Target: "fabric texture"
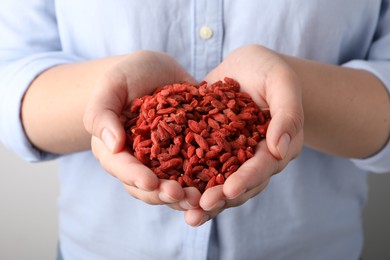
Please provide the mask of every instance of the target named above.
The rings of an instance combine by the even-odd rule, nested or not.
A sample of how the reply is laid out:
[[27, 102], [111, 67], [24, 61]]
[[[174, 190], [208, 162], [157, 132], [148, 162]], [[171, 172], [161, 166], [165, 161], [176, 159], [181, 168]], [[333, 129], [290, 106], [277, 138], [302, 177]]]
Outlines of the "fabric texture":
[[[260, 44], [282, 53], [308, 59], [371, 71], [390, 89], [390, 18], [389, 1], [371, 0], [264, 1], [246, 0], [185, 1], [173, 0], [120, 0], [108, 2], [101, 0], [15, 0], [0, 2], [0, 139], [8, 147], [28, 161], [39, 161], [57, 158], [60, 162], [61, 193], [59, 198], [61, 251], [64, 259], [197, 259], [358, 259], [363, 245], [361, 211], [366, 199], [367, 187], [367, 171], [390, 172], [390, 143], [372, 157], [361, 160], [352, 160], [330, 156], [307, 148], [279, 174], [273, 177], [264, 192], [239, 207], [226, 210], [213, 220], [197, 228], [190, 227], [184, 222], [182, 213], [163, 206], [151, 206], [130, 197], [119, 182], [104, 171], [90, 151], [62, 156], [44, 153], [34, 148], [27, 139], [20, 121], [20, 103], [26, 90], [33, 79], [43, 71], [55, 65], [129, 53], [139, 50], [157, 50], [169, 53], [192, 75], [199, 81], [237, 47], [251, 44]], [[204, 39], [198, 34], [203, 25], [212, 29], [212, 38]]]

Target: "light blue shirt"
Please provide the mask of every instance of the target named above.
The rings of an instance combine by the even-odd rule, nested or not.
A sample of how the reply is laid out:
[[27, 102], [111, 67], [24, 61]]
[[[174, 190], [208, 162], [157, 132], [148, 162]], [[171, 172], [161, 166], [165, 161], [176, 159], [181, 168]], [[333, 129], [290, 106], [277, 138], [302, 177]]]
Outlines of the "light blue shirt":
[[[199, 81], [228, 54], [238, 47], [249, 44], [260, 44], [280, 52], [304, 58], [371, 71], [389, 88], [390, 84], [390, 0], [321, 0], [311, 1], [199, 0], [195, 1], [163, 0], [119, 0], [113, 1], [93, 0], [13, 0], [0, 2], [0, 138], [4, 144], [27, 160], [36, 161], [52, 159], [58, 156], [35, 150], [25, 136], [19, 117], [21, 99], [30, 82], [41, 72], [55, 65], [127, 53], [142, 49], [166, 51], [173, 56]], [[307, 148], [279, 174], [273, 177], [264, 192], [239, 207], [226, 210], [213, 220], [196, 229], [185, 224], [182, 213], [163, 206], [150, 206], [129, 196], [120, 182], [104, 171], [89, 151], [60, 157], [61, 192], [59, 200], [61, 250], [65, 259], [119, 260], [124, 259], [224, 259], [300, 259], [359, 259], [363, 243], [361, 211], [366, 199], [367, 185], [367, 171], [390, 172], [390, 147], [389, 143], [377, 155], [363, 160], [353, 160], [335, 157]]]

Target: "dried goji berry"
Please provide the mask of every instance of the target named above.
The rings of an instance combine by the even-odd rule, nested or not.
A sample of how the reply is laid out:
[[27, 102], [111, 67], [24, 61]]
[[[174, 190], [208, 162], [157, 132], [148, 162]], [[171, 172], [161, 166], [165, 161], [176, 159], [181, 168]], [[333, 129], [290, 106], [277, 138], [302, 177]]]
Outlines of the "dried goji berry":
[[240, 84], [231, 78], [225, 78], [224, 81], [219, 81], [209, 85], [205, 82], [195, 85], [187, 83], [177, 83], [156, 88], [154, 94], [134, 99], [129, 110], [123, 113], [129, 120], [125, 122], [126, 138], [126, 144], [136, 158], [153, 170], [159, 178], [175, 180], [184, 187], [193, 186], [203, 192], [207, 189], [218, 184], [223, 184], [227, 178], [237, 170], [241, 164], [253, 156], [255, 147], [265, 136], [271, 118], [269, 110], [261, 110], [254, 102], [247, 93], [239, 92]]

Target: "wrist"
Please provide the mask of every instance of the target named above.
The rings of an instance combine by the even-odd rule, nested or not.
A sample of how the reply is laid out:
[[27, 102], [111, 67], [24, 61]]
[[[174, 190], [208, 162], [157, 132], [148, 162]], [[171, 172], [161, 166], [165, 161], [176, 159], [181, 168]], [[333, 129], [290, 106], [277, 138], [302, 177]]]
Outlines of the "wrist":
[[390, 110], [388, 94], [382, 83], [374, 75], [367, 71], [354, 69], [297, 58], [285, 55], [281, 55], [296, 73], [302, 82], [302, 99], [305, 117], [304, 131], [305, 135], [305, 145], [320, 151], [340, 156], [354, 158], [364, 158], [376, 153], [386, 144], [390, 130], [390, 115], [386, 111]]
[[90, 135], [85, 130], [82, 122], [84, 110], [99, 77], [109, 68], [121, 60], [121, 56], [71, 64], [65, 64], [57, 66], [47, 70], [38, 76], [31, 84], [26, 92], [21, 105], [21, 119], [27, 136], [32, 144], [39, 149], [44, 151], [61, 154], [85, 150], [90, 148]]

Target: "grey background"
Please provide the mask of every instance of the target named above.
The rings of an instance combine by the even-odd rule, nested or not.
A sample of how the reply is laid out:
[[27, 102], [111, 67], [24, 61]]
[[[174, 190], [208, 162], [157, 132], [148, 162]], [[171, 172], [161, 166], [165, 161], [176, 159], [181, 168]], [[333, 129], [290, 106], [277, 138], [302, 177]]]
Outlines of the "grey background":
[[[32, 164], [26, 163], [7, 150], [0, 143], [0, 259], [11, 260], [46, 260], [55, 259], [58, 232], [56, 206], [56, 200], [59, 193], [59, 187], [55, 162]], [[363, 256], [363, 260], [385, 260], [390, 259], [390, 216], [390, 174], [380, 175], [372, 174], [369, 179], [370, 183], [369, 200], [364, 212], [366, 241]]]

